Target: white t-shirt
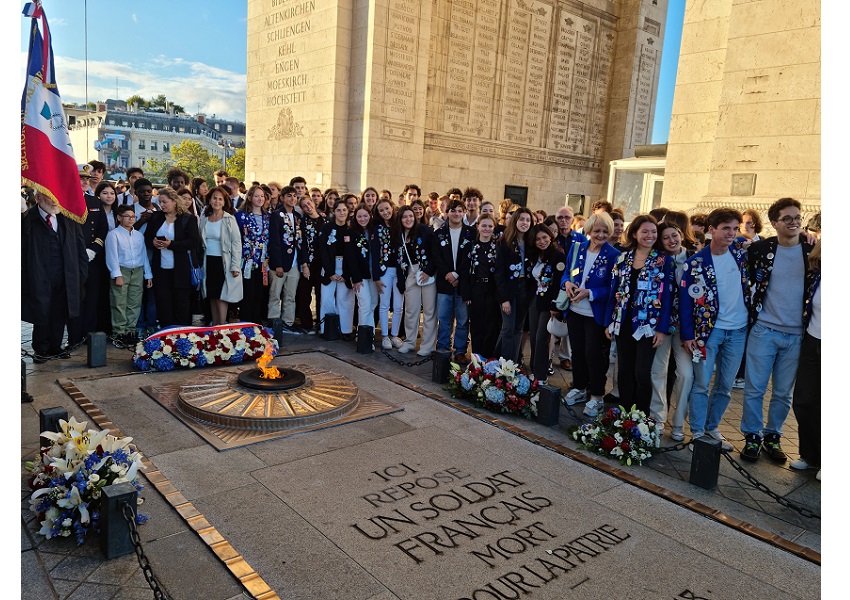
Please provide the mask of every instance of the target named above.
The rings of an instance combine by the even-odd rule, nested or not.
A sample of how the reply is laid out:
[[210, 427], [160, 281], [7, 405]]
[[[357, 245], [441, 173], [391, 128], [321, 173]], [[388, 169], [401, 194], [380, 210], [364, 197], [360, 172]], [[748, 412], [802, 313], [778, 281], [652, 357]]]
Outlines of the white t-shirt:
[[457, 258], [459, 243], [460, 235], [462, 231], [462, 226], [455, 229], [450, 227], [449, 230], [451, 242], [452, 255], [453, 261], [453, 268], [452, 270], [456, 272], [457, 264]]
[[820, 321], [821, 303], [821, 287], [819, 285], [812, 299], [810, 308], [811, 312], [810, 320], [806, 330], [810, 335], [820, 340], [821, 338], [821, 325]]
[[[174, 251], [165, 248], [160, 250], [161, 255], [160, 264], [160, 268], [165, 269], [174, 269]], [[163, 236], [173, 241], [175, 234], [175, 227], [173, 223], [164, 222], [157, 232], [157, 236]]]
[[[581, 299], [577, 302], [572, 302], [569, 307], [571, 311], [584, 316], [593, 317], [592, 307], [590, 303], [591, 297]], [[600, 252], [592, 253], [588, 250], [586, 254], [585, 262], [581, 282], [579, 288], [585, 288], [587, 280], [593, 268], [594, 263]]]
[[749, 321], [743, 294], [740, 271], [733, 255], [728, 251], [720, 255], [712, 255], [717, 282], [719, 309], [715, 327], [726, 330], [736, 330], [745, 327]]

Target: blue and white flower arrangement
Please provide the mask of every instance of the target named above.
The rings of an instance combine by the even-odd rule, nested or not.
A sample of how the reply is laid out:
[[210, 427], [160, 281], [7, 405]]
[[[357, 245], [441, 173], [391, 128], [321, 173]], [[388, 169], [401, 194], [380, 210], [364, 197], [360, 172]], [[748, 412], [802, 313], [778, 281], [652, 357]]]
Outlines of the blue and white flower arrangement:
[[[43, 447], [33, 460], [25, 463], [26, 476], [32, 493], [29, 501], [30, 509], [36, 514], [41, 527], [37, 533], [47, 538], [75, 536], [77, 543], [82, 544], [91, 531], [99, 532], [102, 491], [105, 486], [127, 482], [139, 490], [143, 488], [138, 482], [139, 471], [143, 469], [142, 456], [131, 443], [131, 437], [119, 438], [111, 435], [105, 430], [86, 430], [86, 422], [79, 422], [72, 416], [69, 421], [59, 420], [60, 432], [42, 432], [41, 436], [52, 441], [51, 446]], [[136, 524], [147, 522], [147, 516], [136, 514]]]

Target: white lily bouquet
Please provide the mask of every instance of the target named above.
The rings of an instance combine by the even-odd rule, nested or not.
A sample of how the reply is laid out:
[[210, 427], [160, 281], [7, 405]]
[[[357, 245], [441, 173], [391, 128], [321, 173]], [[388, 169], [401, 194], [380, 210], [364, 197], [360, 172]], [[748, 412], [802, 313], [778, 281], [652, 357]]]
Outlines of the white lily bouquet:
[[[109, 485], [126, 482], [133, 484], [138, 491], [143, 488], [138, 482], [139, 471], [142, 467], [142, 456], [131, 443], [131, 437], [117, 438], [104, 430], [85, 430], [87, 422], [79, 422], [72, 416], [69, 421], [60, 420], [61, 432], [42, 432], [42, 436], [53, 441], [50, 446], [42, 447], [35, 459], [25, 464], [29, 487], [33, 490], [30, 500], [30, 509], [37, 514], [41, 527], [38, 533], [48, 538], [75, 536], [78, 544], [82, 544], [90, 530], [99, 531], [99, 524], [102, 489]], [[140, 524], [148, 520], [146, 516], [137, 513], [136, 522]]]

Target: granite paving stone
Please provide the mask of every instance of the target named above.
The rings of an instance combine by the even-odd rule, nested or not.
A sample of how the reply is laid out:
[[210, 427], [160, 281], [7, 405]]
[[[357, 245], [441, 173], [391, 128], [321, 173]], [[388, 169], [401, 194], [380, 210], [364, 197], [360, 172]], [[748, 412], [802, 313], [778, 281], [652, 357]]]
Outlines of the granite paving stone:
[[[269, 585], [287, 599], [364, 600], [379, 592], [382, 587], [371, 575], [301, 514], [289, 506], [263, 485], [255, 484], [229, 492], [205, 497], [196, 505], [245, 558], [252, 567], [262, 574]], [[325, 493], [332, 493], [332, 485]], [[258, 476], [265, 471], [253, 473]], [[269, 483], [274, 484], [275, 475]]]
[[[289, 336], [283, 350], [305, 350], [295, 357], [277, 357], [275, 364], [304, 362], [338, 371], [368, 392], [402, 408], [402, 412], [219, 452], [140, 390], [141, 386], [175, 383], [200, 371], [104, 377], [127, 369], [127, 352], [108, 348], [109, 366], [87, 370], [83, 357], [31, 366], [35, 403], [21, 406], [22, 437], [38, 439], [37, 409], [61, 404], [80, 420], [89, 420], [54, 381], [69, 377], [127, 435], [131, 435], [170, 483], [208, 519], [281, 598], [365, 600], [496, 597], [476, 590], [500, 590], [505, 597], [558, 598], [581, 597], [750, 599], [754, 588], [774, 600], [819, 598], [821, 567], [611, 476], [392, 382], [400, 380], [446, 399], [444, 386], [430, 382], [430, 363], [416, 368], [400, 367], [381, 354], [357, 355], [352, 344], [320, 340], [312, 336]], [[80, 547], [67, 538], [46, 541], [33, 534], [39, 526], [22, 511], [22, 574], [29, 581], [23, 598], [52, 599], [51, 580], [59, 597], [151, 598], [151, 591], [132, 555], [105, 562], [92, 539]], [[142, 510], [152, 521], [138, 529], [155, 572], [175, 599], [234, 600], [249, 597], [244, 588], [151, 484], [145, 481]], [[691, 453], [684, 451], [651, 458], [645, 467], [623, 468], [625, 472], [819, 552], [821, 526], [785, 508], [751, 486], [723, 459], [718, 489], [705, 491], [688, 483]], [[820, 507], [820, 484], [812, 475], [762, 461], [745, 467], [770, 488], [804, 505]], [[507, 427], [575, 448], [566, 429], [577, 421], [562, 408], [560, 425], [550, 428], [518, 418], [489, 415]], [[737, 390], [720, 430], [740, 449], [741, 393]], [[786, 431], [785, 449], [794, 459], [796, 428], [791, 416]], [[610, 574], [653, 573], [622, 587]], [[566, 387], [572, 376], [558, 369], [549, 382]], [[22, 439], [22, 458], [35, 451], [38, 444]], [[483, 515], [515, 517], [502, 524], [487, 521]], [[571, 563], [559, 559], [559, 548], [570, 548]], [[346, 360], [362, 363], [376, 372], [365, 372]]]

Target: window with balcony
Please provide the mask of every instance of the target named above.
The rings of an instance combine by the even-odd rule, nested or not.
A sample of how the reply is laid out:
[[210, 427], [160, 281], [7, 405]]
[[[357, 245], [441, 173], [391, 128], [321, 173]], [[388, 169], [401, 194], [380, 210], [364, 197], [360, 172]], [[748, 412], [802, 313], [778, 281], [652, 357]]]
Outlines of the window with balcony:
[[141, 150], [145, 150], [145, 140], [141, 139], [139, 141], [138, 149]]
[[156, 151], [158, 149], [158, 145], [157, 141], [151, 141], [150, 148], [152, 151]]

